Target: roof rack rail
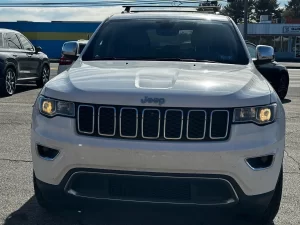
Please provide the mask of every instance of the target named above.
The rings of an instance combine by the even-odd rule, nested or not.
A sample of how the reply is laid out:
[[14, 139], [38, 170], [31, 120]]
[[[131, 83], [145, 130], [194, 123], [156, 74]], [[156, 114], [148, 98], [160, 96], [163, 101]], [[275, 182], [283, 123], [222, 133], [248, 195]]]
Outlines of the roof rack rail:
[[[189, 12], [210, 12], [215, 13], [219, 11], [221, 7], [217, 5], [217, 1], [201, 1], [198, 6], [193, 6], [181, 5], [177, 6], [171, 5], [173, 6], [167, 5], [125, 5], [121, 6], [126, 9], [121, 13], [140, 12], [160, 12], [158, 11], [167, 12], [174, 12], [178, 11]], [[132, 8], [149, 8], [146, 10], [132, 10]], [[164, 10], [152, 9], [155, 8], [167, 8]], [[179, 9], [182, 8], [182, 10]], [[189, 9], [191, 10], [186, 10]]]

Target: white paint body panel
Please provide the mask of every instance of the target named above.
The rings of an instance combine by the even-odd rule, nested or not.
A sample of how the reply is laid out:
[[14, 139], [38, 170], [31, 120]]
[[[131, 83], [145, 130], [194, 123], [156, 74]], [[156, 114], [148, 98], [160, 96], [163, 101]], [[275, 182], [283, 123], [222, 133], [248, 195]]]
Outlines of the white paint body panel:
[[[262, 105], [278, 102], [278, 117], [274, 123], [263, 127], [252, 124], [244, 124], [232, 125], [231, 132], [229, 140], [221, 142], [162, 142], [158, 141], [126, 140], [82, 136], [77, 134], [75, 119], [71, 118], [57, 117], [50, 119], [43, 116], [38, 112], [37, 106], [33, 108], [31, 143], [34, 170], [38, 179], [46, 183], [58, 185], [68, 171], [73, 168], [91, 168], [130, 171], [166, 172], [196, 174], [220, 174], [232, 176], [247, 195], [258, 195], [274, 190], [282, 163], [285, 145], [285, 115], [283, 107], [277, 95], [268, 83], [257, 71], [252, 63], [248, 65], [236, 65], [178, 62], [113, 61], [81, 62], [79, 58], [69, 70], [62, 73], [47, 83], [41, 94], [57, 99], [85, 103], [137, 106], [153, 106], [153, 104], [142, 104], [141, 100], [144, 96], [165, 98], [166, 102], [162, 107], [193, 107], [197, 108], [226, 107], [236, 107]], [[254, 171], [245, 162], [245, 158], [265, 155], [275, 153], [275, 161], [269, 169]], [[61, 153], [52, 161], [46, 161], [38, 156], [36, 150], [36, 143], [52, 148], [59, 149]]]
[[80, 59], [73, 64], [71, 68], [49, 81], [41, 94], [59, 99], [78, 102], [107, 104], [118, 105], [140, 105], [141, 98], [145, 96], [162, 98], [163, 96], [166, 100], [165, 107], [178, 106], [179, 102], [181, 107], [235, 107], [255, 105], [262, 105], [270, 103], [270, 89], [267, 82], [252, 64], [246, 65], [214, 64], [186, 62], [176, 62], [114, 61], [81, 62]]
[[[222, 142], [189, 143], [150, 141], [126, 140], [120, 140], [105, 138], [80, 136], [76, 132], [75, 119], [61, 117], [57, 117], [50, 119], [46, 118], [38, 113], [37, 109], [35, 109], [32, 131], [32, 145], [33, 165], [37, 178], [47, 183], [56, 185], [60, 183], [64, 176], [70, 169], [79, 168], [110, 169], [110, 170], [185, 173], [192, 174], [217, 174], [228, 175], [234, 178], [247, 195], [255, 195], [265, 193], [274, 190], [283, 159], [285, 142], [284, 133], [285, 119], [279, 119], [276, 123], [263, 127], [252, 124], [248, 124], [232, 125], [230, 140]], [[275, 154], [275, 160], [271, 168], [260, 171], [254, 171], [244, 162], [245, 158], [265, 155], [268, 154]], [[37, 155], [36, 148], [36, 143], [49, 147], [60, 150], [60, 153], [54, 161], [46, 161]]]

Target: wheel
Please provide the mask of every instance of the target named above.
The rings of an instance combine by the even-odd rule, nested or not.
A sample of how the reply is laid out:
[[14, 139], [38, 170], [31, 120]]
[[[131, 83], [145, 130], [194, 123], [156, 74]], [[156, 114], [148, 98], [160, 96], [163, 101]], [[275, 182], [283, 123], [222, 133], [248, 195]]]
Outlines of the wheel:
[[282, 196], [283, 178], [283, 170], [282, 167], [279, 176], [274, 193], [272, 198], [267, 208], [263, 213], [250, 218], [250, 221], [253, 222], [258, 225], [269, 225], [273, 224], [273, 220], [274, 220], [279, 210]]
[[44, 65], [42, 69], [40, 79], [36, 81], [36, 85], [40, 88], [41, 88], [49, 81], [50, 77], [50, 69], [48, 65]]
[[280, 99], [283, 100], [286, 96], [288, 91], [289, 83], [289, 77], [287, 73], [282, 73], [282, 75], [281, 75], [279, 83], [277, 87], [276, 91]]
[[12, 68], [7, 68], [5, 72], [5, 75], [3, 80], [1, 81], [0, 88], [1, 95], [6, 96], [10, 96], [14, 94], [16, 90], [17, 76], [15, 70]]

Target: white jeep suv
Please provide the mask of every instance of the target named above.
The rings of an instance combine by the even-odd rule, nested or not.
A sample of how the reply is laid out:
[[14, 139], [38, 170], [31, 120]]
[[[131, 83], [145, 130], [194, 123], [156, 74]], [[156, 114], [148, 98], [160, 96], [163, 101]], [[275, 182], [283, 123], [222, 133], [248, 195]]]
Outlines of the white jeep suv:
[[[243, 38], [234, 22], [228, 17], [210, 14], [183, 12], [137, 12], [116, 14], [108, 18], [99, 26], [82, 53], [70, 69], [50, 80], [41, 91], [33, 107], [31, 135], [31, 146], [33, 161], [35, 194], [39, 205], [49, 209], [91, 200], [108, 201], [178, 204], [232, 207], [238, 213], [246, 213], [261, 221], [271, 221], [277, 214], [281, 200], [283, 172], [282, 168], [285, 144], [285, 113], [281, 101], [272, 87], [257, 70], [249, 54]], [[258, 64], [274, 60], [274, 49], [268, 46], [257, 46]], [[76, 55], [75, 46], [71, 43], [64, 46], [63, 53], [71, 58]]]

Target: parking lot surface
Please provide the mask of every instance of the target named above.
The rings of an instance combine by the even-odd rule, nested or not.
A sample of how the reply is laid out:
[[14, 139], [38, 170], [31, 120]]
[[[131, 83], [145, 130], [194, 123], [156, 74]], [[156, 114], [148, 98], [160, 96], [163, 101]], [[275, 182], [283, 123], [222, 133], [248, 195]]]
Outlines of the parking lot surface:
[[[224, 215], [207, 213], [199, 209], [191, 208], [184, 208], [140, 206], [128, 206], [124, 207], [106, 206], [100, 209], [90, 210], [82, 212], [63, 212], [55, 214], [50, 214], [38, 207], [34, 197], [32, 181], [32, 165], [30, 149], [30, 132], [31, 114], [32, 106], [40, 89], [37, 89], [34, 84], [33, 85], [19, 86], [17, 93], [13, 96], [5, 98], [0, 98], [0, 141], [1, 145], [0, 156], [0, 224], [11, 225], [91, 225], [112, 225], [116, 224], [129, 225], [137, 224], [142, 225], [147, 224], [151, 225], [170, 224], [175, 225], [179, 224], [186, 225], [192, 224], [205, 225], [231, 225], [235, 224], [242, 225], [250, 225], [241, 219], [237, 220], [232, 220], [228, 214]], [[290, 86], [288, 95], [284, 103], [287, 119], [287, 126], [286, 147], [284, 163], [284, 186], [283, 197], [280, 211], [274, 223], [276, 225], [295, 225], [300, 224], [300, 152], [299, 148], [300, 144], [300, 69], [296, 70], [289, 70], [290, 76]], [[51, 73], [52, 77], [56, 75], [57, 65], [53, 63], [51, 66]]]

